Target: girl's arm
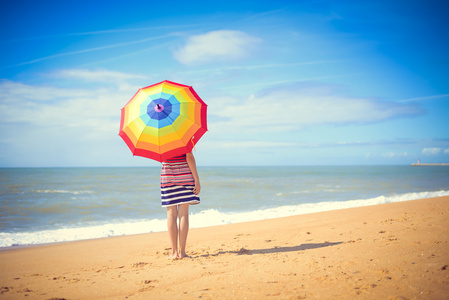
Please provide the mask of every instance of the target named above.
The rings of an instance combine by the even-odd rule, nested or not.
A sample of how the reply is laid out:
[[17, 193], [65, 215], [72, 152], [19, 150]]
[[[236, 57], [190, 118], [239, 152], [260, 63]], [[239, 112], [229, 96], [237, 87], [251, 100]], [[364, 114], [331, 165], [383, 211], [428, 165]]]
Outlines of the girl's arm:
[[190, 152], [186, 154], [186, 159], [190, 169], [194, 178], [195, 184], [193, 191], [194, 194], [197, 195], [200, 193], [201, 189], [200, 181], [199, 178], [197, 170], [196, 163], [195, 159], [192, 153], [193, 152]]

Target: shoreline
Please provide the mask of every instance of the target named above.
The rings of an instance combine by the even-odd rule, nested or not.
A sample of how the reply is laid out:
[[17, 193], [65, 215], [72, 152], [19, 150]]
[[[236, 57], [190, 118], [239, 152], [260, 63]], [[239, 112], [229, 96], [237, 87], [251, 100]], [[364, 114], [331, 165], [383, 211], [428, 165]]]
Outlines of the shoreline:
[[28, 247], [0, 252], [0, 298], [17, 299], [26, 296], [35, 299], [63, 298], [68, 299], [170, 299], [191, 298], [214, 299], [258, 299], [263, 298], [286, 299], [351, 299], [358, 297], [365, 299], [446, 299], [449, 289], [449, 196], [329, 211], [258, 221], [191, 229], [189, 233], [187, 252], [190, 258], [172, 261], [165, 258], [170, 249], [167, 232], [161, 232], [68, 242]]
[[[190, 216], [191, 220], [190, 225], [191, 229], [196, 228], [205, 228], [213, 226], [234, 224], [293, 216], [298, 216], [306, 214], [377, 205], [381, 205], [387, 203], [392, 203], [444, 196], [449, 196], [449, 191], [439, 190], [441, 191], [407, 193], [388, 196], [380, 196], [372, 198], [364, 199], [340, 201], [330, 201], [292, 205], [287, 205], [246, 212], [247, 211], [230, 213], [214, 212], [210, 215], [205, 214], [201, 212], [191, 212]], [[3, 239], [0, 243], [0, 252], [18, 249], [24, 247], [37, 247], [45, 245], [114, 237], [160, 232], [167, 231], [165, 217], [158, 219], [139, 220], [135, 222], [129, 221], [122, 223], [111, 223], [101, 224], [84, 227], [49, 229], [33, 232], [5, 233], [1, 234]], [[152, 230], [142, 230], [142, 228], [151, 228]], [[13, 244], [10, 246], [2, 246], [7, 244]]]

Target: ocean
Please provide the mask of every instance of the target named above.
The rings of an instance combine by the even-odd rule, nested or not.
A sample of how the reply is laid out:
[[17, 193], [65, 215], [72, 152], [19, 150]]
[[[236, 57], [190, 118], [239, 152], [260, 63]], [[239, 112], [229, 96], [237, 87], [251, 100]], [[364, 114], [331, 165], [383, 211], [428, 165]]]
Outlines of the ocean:
[[[143, 167], [121, 168], [0, 168], [0, 247], [9, 247], [60, 242], [162, 231], [166, 231], [166, 210], [160, 206], [160, 167]], [[449, 195], [449, 166], [299, 166], [265, 167], [203, 167], [198, 167], [202, 187], [201, 204], [190, 207], [190, 227], [195, 228], [296, 215], [308, 213]]]

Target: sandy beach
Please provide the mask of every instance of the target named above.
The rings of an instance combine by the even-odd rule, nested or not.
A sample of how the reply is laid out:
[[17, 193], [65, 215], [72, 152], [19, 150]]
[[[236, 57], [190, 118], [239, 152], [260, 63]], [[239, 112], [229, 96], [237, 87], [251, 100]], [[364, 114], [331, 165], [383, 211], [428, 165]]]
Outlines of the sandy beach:
[[169, 248], [168, 236], [166, 232], [82, 241], [0, 251], [0, 299], [7, 299], [268, 299], [447, 299], [449, 292], [449, 197], [426, 199], [311, 214], [282, 218], [190, 230], [187, 252], [192, 257], [174, 261], [166, 259]]

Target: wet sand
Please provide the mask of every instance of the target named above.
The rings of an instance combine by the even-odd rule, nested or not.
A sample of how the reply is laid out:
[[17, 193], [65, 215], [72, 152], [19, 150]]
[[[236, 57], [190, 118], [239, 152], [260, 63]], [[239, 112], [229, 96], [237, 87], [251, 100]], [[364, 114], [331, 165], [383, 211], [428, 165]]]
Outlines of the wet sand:
[[191, 256], [182, 260], [168, 260], [169, 244], [167, 232], [109, 238], [23, 248], [0, 252], [0, 299], [240, 299], [447, 299], [449, 292], [449, 196], [295, 216], [291, 217], [189, 230], [187, 253]]

